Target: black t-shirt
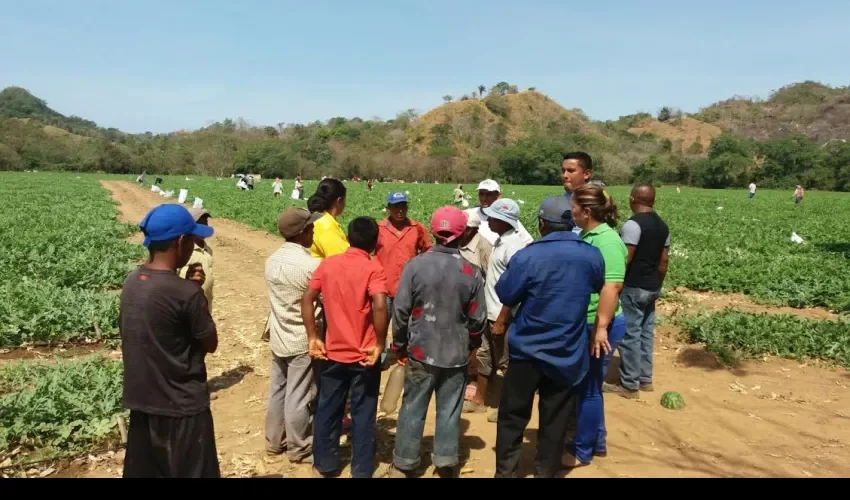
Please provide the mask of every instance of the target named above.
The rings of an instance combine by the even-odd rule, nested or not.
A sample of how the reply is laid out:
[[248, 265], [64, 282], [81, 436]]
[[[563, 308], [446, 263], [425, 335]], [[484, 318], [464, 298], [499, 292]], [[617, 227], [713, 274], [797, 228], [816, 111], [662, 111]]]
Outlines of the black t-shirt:
[[632, 259], [627, 268], [623, 286], [655, 291], [659, 290], [662, 285], [659, 272], [660, 260], [664, 249], [669, 247], [670, 235], [669, 228], [655, 211], [636, 213], [625, 224], [637, 224], [637, 228], [624, 226], [621, 230], [625, 244], [635, 246], [635, 251]]
[[194, 416], [210, 407], [206, 368], [204, 359], [206, 354], [199, 341], [217, 331], [202, 289], [198, 283], [177, 277], [176, 272], [153, 270], [140, 266], [125, 279], [121, 295], [119, 320], [124, 366], [123, 404], [125, 408], [155, 415], [174, 417]]

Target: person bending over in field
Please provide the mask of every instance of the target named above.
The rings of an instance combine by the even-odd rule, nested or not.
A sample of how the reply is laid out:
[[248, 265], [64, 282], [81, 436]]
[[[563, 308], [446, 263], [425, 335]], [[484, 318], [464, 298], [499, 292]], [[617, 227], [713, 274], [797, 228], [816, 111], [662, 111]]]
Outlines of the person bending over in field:
[[149, 477], [172, 477], [219, 478], [220, 474], [208, 388], [205, 356], [216, 351], [218, 343], [217, 330], [202, 289], [194, 275], [182, 280], [176, 272], [189, 261], [193, 251], [195, 238], [207, 238], [213, 235], [212, 227], [199, 224], [186, 208], [178, 204], [163, 204], [152, 209], [139, 224], [150, 256], [147, 262], [137, 267], [124, 281], [120, 298], [119, 325], [124, 363], [123, 406], [130, 410], [130, 423], [123, 476], [128, 478]]
[[[213, 306], [213, 253], [210, 244], [204, 238], [194, 237], [194, 249], [191, 257], [188, 263], [179, 269], [178, 273], [181, 278], [186, 278], [189, 276], [194, 276], [198, 277], [201, 284], [211, 313]], [[188, 210], [199, 225], [209, 226], [210, 212], [202, 208], [193, 208]]]
[[420, 450], [426, 416], [432, 395], [436, 394], [436, 428], [433, 446], [432, 462], [435, 467], [435, 475], [444, 478], [458, 477], [458, 453], [461, 415], [466, 382], [466, 373], [471, 351], [480, 345], [482, 333], [487, 323], [483, 279], [479, 269], [460, 257], [458, 246], [466, 227], [467, 214], [457, 208], [449, 206], [435, 210], [429, 228], [439, 244], [429, 252], [417, 256], [405, 267], [399, 287], [394, 315], [393, 349], [399, 354], [398, 363], [406, 366], [403, 402], [399, 415], [390, 477], [409, 477], [420, 465]]
[[[378, 239], [378, 226], [374, 219], [367, 217], [357, 217], [349, 224], [348, 235], [351, 245], [344, 253], [329, 257], [321, 262], [310, 280], [302, 301], [302, 317], [309, 337], [311, 357], [324, 366], [320, 369], [318, 403], [314, 419], [313, 458], [315, 475], [325, 477], [336, 475], [340, 468], [339, 448], [346, 397], [350, 394], [353, 432], [351, 471], [353, 477], [373, 477], [376, 449], [376, 418], [381, 375], [379, 360], [384, 349], [388, 325], [386, 277], [380, 263], [370, 258]], [[327, 328], [324, 340], [318, 337], [314, 313], [314, 303], [321, 293], [323, 298]]]
[[661, 294], [661, 289], [667, 273], [670, 236], [668, 226], [654, 210], [656, 192], [651, 184], [639, 184], [633, 187], [630, 198], [631, 211], [635, 214], [621, 227], [621, 236], [628, 250], [627, 265], [621, 300], [626, 326], [625, 336], [620, 344], [620, 384], [603, 384], [603, 391], [614, 393], [630, 398], [637, 398], [639, 390], [653, 392], [653, 351], [655, 304]]

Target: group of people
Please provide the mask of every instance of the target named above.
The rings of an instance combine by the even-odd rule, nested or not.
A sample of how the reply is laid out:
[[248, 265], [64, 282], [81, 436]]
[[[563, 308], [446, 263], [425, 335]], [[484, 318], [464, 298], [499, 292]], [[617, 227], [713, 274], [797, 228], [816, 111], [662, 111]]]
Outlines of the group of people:
[[[437, 477], [458, 477], [462, 412], [487, 412], [488, 389], [496, 376], [503, 377], [500, 404], [487, 419], [497, 425], [496, 477], [515, 477], [525, 429], [531, 417], [535, 394], [540, 397], [535, 477], [554, 477], [563, 467], [580, 467], [607, 453], [603, 391], [633, 398], [652, 389], [652, 350], [655, 306], [666, 273], [670, 230], [654, 210], [655, 192], [651, 185], [635, 185], [629, 200], [633, 215], [617, 234], [617, 206], [608, 192], [591, 181], [593, 162], [585, 152], [565, 153], [561, 168], [565, 194], [546, 197], [536, 213], [538, 240], [520, 223], [520, 205], [502, 196], [499, 184], [489, 178], [478, 185], [479, 206], [464, 210], [448, 205], [435, 210], [427, 224], [408, 218], [409, 200], [403, 191], [388, 194], [385, 220], [356, 216], [344, 231], [338, 220], [346, 206], [346, 186], [336, 179], [324, 178], [304, 208], [290, 207], [281, 213], [277, 227], [285, 242], [264, 264], [269, 300], [268, 336], [272, 357], [265, 428], [266, 453], [287, 455], [291, 463], [311, 463], [315, 477], [332, 477], [340, 474], [340, 440], [345, 427], [350, 427], [352, 477], [372, 477], [375, 471], [377, 436], [376, 422], [382, 369], [393, 362], [404, 367], [404, 387], [389, 477], [418, 476], [426, 414], [432, 398], [436, 399], [436, 422], [431, 461]], [[212, 235], [208, 212], [166, 203], [153, 209], [140, 224], [151, 258], [129, 275], [122, 290], [120, 325], [125, 363], [124, 405], [131, 411], [124, 475], [128, 477], [219, 476], [206, 380], [205, 355], [216, 351], [217, 333], [211, 314], [212, 293], [204, 288], [211, 276], [211, 250], [204, 240]], [[604, 383], [611, 356], [619, 348], [621, 359], [618, 383]], [[470, 362], [476, 367], [475, 390], [470, 392]]]

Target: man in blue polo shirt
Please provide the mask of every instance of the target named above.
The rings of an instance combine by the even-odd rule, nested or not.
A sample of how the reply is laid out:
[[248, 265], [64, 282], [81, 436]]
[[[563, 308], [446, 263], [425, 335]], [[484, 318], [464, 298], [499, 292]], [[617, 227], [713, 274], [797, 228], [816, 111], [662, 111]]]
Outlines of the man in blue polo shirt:
[[501, 303], [510, 307], [519, 306], [515, 320], [508, 330], [509, 367], [504, 380], [497, 425], [496, 462], [496, 477], [512, 477], [516, 474], [524, 431], [530, 419], [535, 393], [539, 393], [539, 429], [537, 438], [536, 477], [554, 477], [560, 467], [569, 407], [577, 393], [577, 387], [588, 372], [590, 352], [586, 331], [587, 311], [591, 294], [600, 292], [604, 282], [604, 261], [598, 249], [584, 242], [573, 231], [570, 200], [563, 196], [552, 196], [542, 201], [538, 215], [538, 229], [542, 237], [515, 254], [496, 285], [496, 292]]

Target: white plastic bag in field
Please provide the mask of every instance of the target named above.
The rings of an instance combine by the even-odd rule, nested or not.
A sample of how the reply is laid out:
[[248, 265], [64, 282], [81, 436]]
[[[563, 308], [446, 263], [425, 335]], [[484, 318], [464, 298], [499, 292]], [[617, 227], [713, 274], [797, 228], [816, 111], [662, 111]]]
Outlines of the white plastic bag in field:
[[178, 200], [179, 203], [185, 203], [188, 197], [188, 189], [181, 189], [179, 193]]
[[291, 198], [297, 200], [299, 199], [299, 191], [296, 189], [294, 189], [291, 194]]
[[469, 205], [469, 201], [468, 203], [467, 199], [463, 198], [461, 201], [462, 205], [462, 207], [467, 208]]
[[198, 209], [203, 209], [203, 201], [201, 198], [195, 197], [194, 200], [193, 204], [193, 208]]
[[155, 193], [159, 193], [161, 190], [159, 186], [155, 185], [151, 187], [151, 191]]

